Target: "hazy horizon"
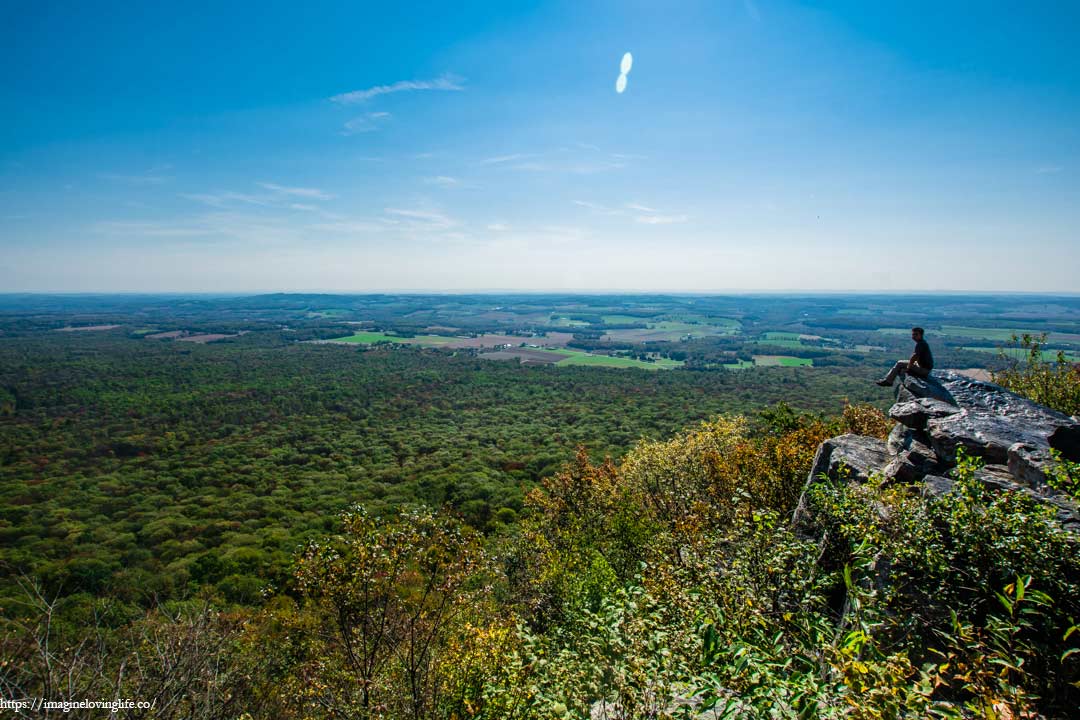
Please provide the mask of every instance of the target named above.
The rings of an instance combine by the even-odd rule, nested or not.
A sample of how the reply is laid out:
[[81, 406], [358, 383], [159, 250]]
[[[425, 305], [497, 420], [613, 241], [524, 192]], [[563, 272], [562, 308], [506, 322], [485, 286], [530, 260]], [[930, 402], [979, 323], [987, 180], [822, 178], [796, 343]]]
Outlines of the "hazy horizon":
[[1073, 294], [1080, 260], [1080, 64], [1075, 53], [1080, 7], [837, 2], [826, 9], [778, 0], [656, 5], [633, 3], [458, 4], [423, 9], [362, 4], [251, 7], [228, 3], [183, 9], [98, 2], [93, 7], [17, 6], [4, 30], [0, 164], [0, 292], [202, 294], [327, 293], [996, 293]]

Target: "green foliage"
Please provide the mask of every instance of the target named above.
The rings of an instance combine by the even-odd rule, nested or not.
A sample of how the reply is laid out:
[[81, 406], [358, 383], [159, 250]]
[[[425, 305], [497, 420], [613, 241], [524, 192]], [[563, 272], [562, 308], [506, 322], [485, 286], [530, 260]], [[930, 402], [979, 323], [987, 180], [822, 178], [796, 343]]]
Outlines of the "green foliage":
[[486, 597], [487, 560], [475, 537], [455, 522], [425, 510], [409, 511], [390, 521], [375, 518], [359, 507], [343, 516], [342, 536], [311, 544], [298, 559], [296, 573], [298, 589], [308, 598], [325, 604], [327, 621], [335, 623], [340, 640], [338, 672], [306, 689], [310, 706], [329, 709], [331, 716], [370, 718], [389, 714], [393, 717], [427, 717], [435, 708], [446, 685], [439, 660], [449, 638], [458, 630], [463, 612]]
[[584, 444], [592, 457], [621, 456], [641, 437], [663, 437], [721, 411], [750, 410], [783, 397], [802, 410], [828, 408], [835, 393], [870, 393], [859, 378], [774, 369], [739, 378], [726, 373], [609, 371], [586, 368], [520, 367], [411, 348], [362, 352], [343, 346], [256, 344], [253, 332], [240, 343], [199, 346], [105, 334], [42, 333], [0, 342], [0, 581], [19, 569], [44, 579], [50, 593], [89, 592], [152, 606], [156, 601], [208, 591], [225, 603], [257, 604], [263, 587], [286, 587], [294, 548], [333, 529], [337, 513], [359, 501], [377, 514], [408, 504], [449, 505], [476, 529], [496, 535], [512, 528], [523, 511], [525, 494], [542, 478], [553, 475]]
[[1003, 717], [1001, 707], [1020, 714], [1033, 711], [1050, 712], [1077, 704], [1078, 665], [1066, 654], [1063, 633], [1080, 614], [1080, 553], [1073, 538], [1053, 520], [1053, 513], [1022, 493], [990, 491], [975, 475], [976, 463], [962, 458], [954, 491], [935, 499], [925, 499], [901, 487], [818, 485], [811, 497], [831, 547], [825, 555], [836, 558], [853, 557], [858, 548], [870, 546], [880, 561], [876, 572], [863, 578], [876, 588], [875, 603], [886, 619], [876, 633], [878, 641], [906, 652], [915, 665], [922, 667], [936, 701], [970, 709], [981, 717]]
[[[578, 368], [517, 367], [410, 347], [375, 350], [290, 344], [270, 317], [302, 321], [328, 309], [419, 337], [441, 317], [432, 300], [391, 296], [318, 306], [318, 296], [237, 300], [215, 330], [236, 332], [250, 313], [260, 330], [213, 347], [135, 339], [127, 332], [79, 335], [39, 331], [51, 318], [6, 320], [0, 344], [0, 550], [0, 695], [150, 698], [159, 704], [155, 717], [246, 718], [678, 718], [708, 712], [728, 718], [1068, 718], [1080, 703], [1080, 563], [1076, 543], [1046, 510], [1025, 495], [989, 490], [963, 460], [952, 493], [930, 499], [905, 486], [818, 484], [807, 495], [816, 535], [797, 536], [789, 521], [821, 439], [849, 432], [884, 438], [892, 423], [876, 408], [850, 404], [838, 418], [819, 417], [845, 397], [878, 397], [859, 374], [773, 368], [741, 373], [704, 370], [748, 353], [739, 336], [633, 344], [622, 351], [685, 356], [693, 372], [644, 373]], [[1076, 370], [1042, 360], [1043, 340], [1028, 340], [1029, 362], [1000, 376], [1012, 388], [1067, 411]], [[458, 326], [479, 333], [551, 315], [533, 299], [510, 299], [496, 319], [489, 298], [445, 300]], [[578, 342], [601, 347], [605, 310], [595, 298], [567, 298], [556, 316], [593, 323]], [[752, 336], [805, 321], [765, 298], [739, 317]], [[841, 341], [890, 343], [870, 334], [876, 318], [838, 317], [832, 304], [816, 320], [836, 323]], [[189, 327], [206, 309], [196, 300], [167, 319], [151, 308], [140, 323], [162, 329]], [[621, 320], [689, 322], [646, 298]], [[727, 299], [694, 300], [699, 324], [735, 310]], [[1077, 465], [1059, 461], [1050, 484], [1077, 496]], [[790, 349], [818, 363], [847, 363], [833, 348]], [[312, 322], [295, 337], [329, 337], [342, 329]], [[357, 502], [335, 534], [334, 513]], [[421, 502], [444, 511], [407, 510]]]
[[1069, 362], [1064, 351], [1059, 350], [1053, 360], [1047, 360], [1045, 348], [1048, 335], [1044, 333], [1037, 336], [1025, 333], [1021, 336], [1012, 335], [1010, 347], [1020, 351], [1023, 355], [1002, 353], [1002, 358], [1009, 360], [1005, 370], [993, 374], [994, 381], [1006, 388], [1042, 404], [1070, 415], [1080, 414], [1080, 366]]
[[1055, 449], [1050, 450], [1053, 461], [1048, 475], [1047, 482], [1051, 487], [1068, 495], [1075, 500], [1080, 501], [1080, 463], [1070, 461], [1061, 456], [1060, 452]]

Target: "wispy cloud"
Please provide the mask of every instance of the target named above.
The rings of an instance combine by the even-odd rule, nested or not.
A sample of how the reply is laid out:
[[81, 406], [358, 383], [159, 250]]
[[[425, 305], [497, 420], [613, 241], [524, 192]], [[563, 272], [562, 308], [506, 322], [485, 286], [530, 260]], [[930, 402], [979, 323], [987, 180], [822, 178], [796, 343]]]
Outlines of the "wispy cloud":
[[1038, 174], [1054, 174], [1059, 173], [1064, 169], [1060, 166], [1056, 165], [1044, 165], [1036, 168], [1035, 173]]
[[573, 204], [590, 210], [597, 214], [610, 215], [621, 215], [622, 211], [616, 208], [612, 208], [599, 203], [583, 200], [574, 200]]
[[370, 112], [353, 118], [343, 124], [342, 134], [349, 135], [377, 131], [392, 117], [391, 113], [379, 111], [380, 112]]
[[517, 153], [491, 157], [485, 159], [480, 162], [481, 165], [492, 165], [509, 163], [536, 157], [536, 154], [530, 153]]
[[511, 229], [510, 225], [501, 222], [492, 223], [487, 226], [487, 230], [495, 232], [505, 232]]
[[179, 193], [180, 197], [212, 207], [219, 208], [225, 208], [237, 205], [251, 205], [268, 207], [273, 204], [268, 196], [255, 195], [251, 194], [227, 191], [214, 193]]
[[[547, 172], [579, 174], [586, 175], [626, 168], [626, 163], [618, 159], [577, 162], [564, 159], [542, 160], [527, 160], [523, 162], [516, 162], [508, 166], [510, 169], [528, 172]], [[521, 158], [508, 157], [498, 159], [504, 164]], [[521, 156], [524, 157], [538, 157], [536, 156]]]
[[441, 176], [426, 177], [422, 180], [426, 184], [442, 187], [457, 187], [461, 186], [461, 181], [453, 176]]
[[655, 209], [644, 205], [633, 203], [628, 203], [624, 206], [628, 209], [646, 213], [654, 213], [659, 212]]
[[644, 215], [635, 217], [635, 221], [642, 224], [657, 225], [683, 223], [688, 221], [688, 216], [684, 215]]
[[387, 227], [386, 223], [366, 220], [342, 220], [342, 221], [327, 223], [319, 223], [311, 225], [311, 229], [322, 232], [346, 234], [362, 234], [385, 231]]
[[296, 187], [290, 187], [268, 182], [257, 182], [256, 184], [265, 189], [277, 194], [322, 200], [330, 200], [337, 197], [318, 188]]
[[276, 213], [233, 211], [214, 211], [152, 221], [107, 220], [90, 225], [91, 232], [119, 239], [156, 239], [173, 246], [205, 246], [208, 242], [220, 246], [233, 245], [246, 248], [274, 246], [288, 247], [318, 239], [319, 233], [313, 233], [315, 226], [295, 222], [297, 217]]
[[451, 228], [458, 225], [457, 221], [437, 210], [417, 209], [387, 208], [383, 211], [396, 221], [405, 223], [415, 228], [420, 228], [430, 230], [439, 230]]
[[276, 183], [266, 182], [254, 183], [266, 192], [256, 193], [228, 191], [202, 193], [180, 193], [179, 197], [219, 210], [229, 211], [247, 208], [261, 208], [269, 210], [317, 213], [328, 218], [338, 217], [314, 203], [318, 201], [332, 200], [337, 196], [317, 188], [284, 186]]
[[342, 105], [353, 105], [365, 102], [375, 97], [388, 94], [403, 92], [436, 90], [445, 91], [464, 91], [464, 78], [450, 74], [445, 74], [435, 79], [418, 81], [414, 80], [400, 81], [387, 85], [379, 85], [364, 89], [333, 95], [329, 100]]
[[204, 236], [208, 234], [208, 230], [204, 227], [189, 225], [160, 222], [145, 222], [116, 220], [97, 222], [90, 227], [91, 231], [99, 234], [129, 236], [170, 238]]

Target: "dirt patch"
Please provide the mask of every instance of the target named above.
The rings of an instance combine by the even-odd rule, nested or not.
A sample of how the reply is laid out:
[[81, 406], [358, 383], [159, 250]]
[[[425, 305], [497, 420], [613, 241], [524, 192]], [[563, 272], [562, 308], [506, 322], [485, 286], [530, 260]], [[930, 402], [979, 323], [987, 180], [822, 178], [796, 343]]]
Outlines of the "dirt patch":
[[573, 333], [557, 332], [549, 332], [542, 338], [538, 338], [534, 339], [535, 344], [542, 344], [551, 347], [565, 347], [567, 343], [574, 339]]
[[186, 335], [188, 331], [180, 330], [173, 331], [169, 331], [152, 334], [144, 336], [148, 339], [173, 339], [182, 337]]

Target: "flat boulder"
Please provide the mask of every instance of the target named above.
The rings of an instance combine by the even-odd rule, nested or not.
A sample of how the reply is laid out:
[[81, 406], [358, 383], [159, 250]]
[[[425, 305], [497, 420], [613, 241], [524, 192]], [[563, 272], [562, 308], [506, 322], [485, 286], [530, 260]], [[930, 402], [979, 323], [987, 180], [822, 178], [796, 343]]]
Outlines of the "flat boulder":
[[[952, 463], [959, 448], [990, 463], [1005, 465], [1009, 460], [1009, 448], [1019, 442], [1039, 453], [1048, 453], [1050, 448], [1058, 449], [1066, 459], [1080, 461], [1080, 424], [1071, 417], [1021, 397], [995, 384], [977, 380], [952, 372], [942, 372], [926, 380], [908, 377], [902, 383], [913, 396], [945, 402], [945, 392], [959, 412], [932, 417], [927, 413], [926, 429], [935, 451], [942, 460]], [[937, 413], [943, 413], [945, 409], [936, 404], [928, 404]]]
[[959, 413], [961, 409], [957, 406], [934, 398], [923, 398], [919, 397], [905, 402], [899, 402], [893, 405], [889, 412], [889, 417], [909, 428], [920, 430], [925, 429], [929, 420], [945, 417]]
[[[904, 375], [902, 381], [898, 384], [896, 392], [897, 403], [901, 403], [919, 399], [932, 399], [955, 406], [959, 404], [942, 381], [943, 373], [935, 373], [926, 378], [919, 378], [912, 375]], [[956, 375], [954, 372], [949, 375]]]

